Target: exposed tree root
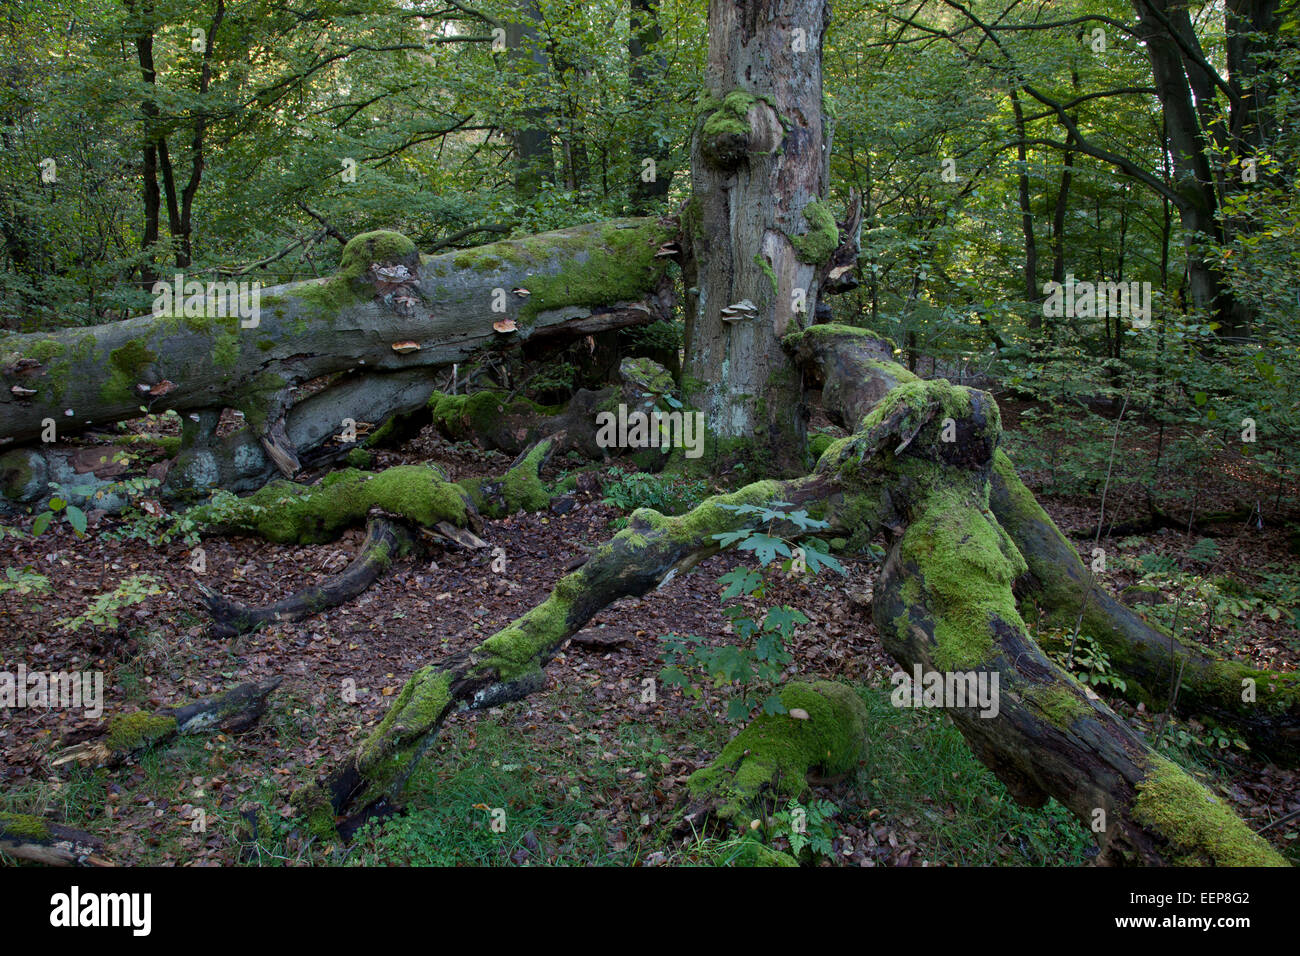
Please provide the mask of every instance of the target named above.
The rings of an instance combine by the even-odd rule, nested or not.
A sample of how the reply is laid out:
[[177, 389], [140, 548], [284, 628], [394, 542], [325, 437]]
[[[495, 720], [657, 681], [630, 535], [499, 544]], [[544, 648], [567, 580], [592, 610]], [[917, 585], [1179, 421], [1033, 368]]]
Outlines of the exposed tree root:
[[56, 768], [70, 764], [99, 767], [113, 767], [182, 735], [203, 733], [215, 730], [237, 733], [252, 727], [265, 711], [267, 698], [281, 683], [282, 678], [276, 677], [264, 682], [242, 684], [214, 698], [205, 699], [177, 708], [166, 708], [150, 714], [142, 711], [113, 717], [106, 723], [104, 736], [66, 749], [51, 759], [51, 766]]
[[526, 696], [544, 687], [543, 665], [601, 609], [619, 598], [644, 594], [720, 549], [712, 534], [740, 527], [744, 518], [721, 507], [725, 504], [763, 504], [779, 499], [808, 504], [821, 499], [827, 483], [815, 476], [795, 482], [758, 482], [729, 495], [716, 497], [683, 517], [666, 517], [644, 508], [633, 513], [629, 527], [594, 552], [585, 564], [559, 581], [547, 600], [474, 648], [418, 670], [409, 680], [382, 722], [348, 762], [319, 787], [305, 788], [296, 798], [315, 834], [351, 833], [364, 820], [387, 811], [397, 800], [405, 783], [451, 710], [483, 709]]
[[366, 537], [353, 561], [339, 574], [269, 605], [253, 608], [230, 600], [203, 584], [196, 585], [211, 618], [210, 637], [226, 638], [249, 632], [266, 623], [277, 621], [297, 621], [345, 603], [359, 596], [385, 573], [395, 559], [417, 546], [415, 540], [406, 527], [382, 517], [373, 517], [368, 524]]
[[[1025, 560], [1028, 572], [1017, 584], [1017, 591], [1044, 612], [1050, 622], [1071, 632], [1083, 611], [1082, 632], [1097, 640], [1128, 683], [1127, 695], [1150, 705], [1168, 706], [1177, 683], [1177, 705], [1185, 712], [1207, 716], [1239, 730], [1252, 746], [1293, 767], [1300, 758], [1300, 674], [1256, 670], [1240, 662], [1215, 660], [1197, 646], [1171, 637], [1117, 600], [1083, 565], [1076, 551], [1017, 476], [1009, 459], [998, 451], [990, 477], [990, 508]], [[891, 360], [892, 345], [859, 329], [823, 324], [787, 338], [787, 346], [823, 386], [823, 404], [830, 420], [853, 431], [892, 388], [921, 381]]]
[[990, 506], [1028, 564], [1029, 576], [1024, 590], [1029, 603], [1041, 606], [1047, 621], [1071, 634], [1075, 626], [1098, 642], [1126, 681], [1125, 696], [1159, 707], [1169, 707], [1176, 689], [1178, 710], [1209, 717], [1240, 732], [1251, 746], [1292, 767], [1300, 760], [1300, 674], [1257, 670], [1237, 661], [1216, 661], [1197, 645], [1180, 640], [1121, 603], [1083, 565], [1074, 549], [1019, 479], [1009, 459], [999, 451], [991, 477]]

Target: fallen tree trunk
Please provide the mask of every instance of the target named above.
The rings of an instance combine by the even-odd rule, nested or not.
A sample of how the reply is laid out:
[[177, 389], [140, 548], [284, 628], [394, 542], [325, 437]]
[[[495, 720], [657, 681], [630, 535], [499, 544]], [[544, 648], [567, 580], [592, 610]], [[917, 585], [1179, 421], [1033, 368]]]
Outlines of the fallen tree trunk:
[[[302, 456], [342, 429], [344, 420], [377, 422], [424, 404], [434, 388], [427, 373], [489, 349], [512, 348], [534, 336], [585, 334], [667, 318], [672, 296], [663, 246], [673, 229], [655, 220], [641, 219], [590, 225], [434, 256], [421, 256], [410, 241], [396, 233], [366, 233], [346, 246], [338, 273], [328, 278], [258, 290], [257, 309], [239, 310], [230, 290], [207, 290], [172, 313], [47, 334], [9, 334], [0, 339], [0, 444], [36, 442], [52, 420], [60, 436], [138, 416], [141, 408], [185, 412], [187, 424], [180, 457], [167, 477], [169, 491], [251, 488], [274, 467], [289, 477], [300, 468]], [[218, 439], [215, 424], [223, 407], [241, 411], [247, 427], [235, 436]], [[295, 386], [332, 376], [326, 388], [295, 405]], [[9, 470], [39, 470], [40, 449], [29, 449]]]
[[204, 733], [216, 730], [237, 733], [252, 727], [264, 713], [268, 696], [280, 685], [282, 678], [276, 677], [264, 682], [242, 684], [214, 698], [209, 698], [176, 708], [165, 708], [154, 713], [139, 711], [114, 717], [108, 721], [100, 738], [67, 748], [54, 757], [50, 763], [55, 768], [71, 764], [96, 767], [115, 767], [180, 735]]

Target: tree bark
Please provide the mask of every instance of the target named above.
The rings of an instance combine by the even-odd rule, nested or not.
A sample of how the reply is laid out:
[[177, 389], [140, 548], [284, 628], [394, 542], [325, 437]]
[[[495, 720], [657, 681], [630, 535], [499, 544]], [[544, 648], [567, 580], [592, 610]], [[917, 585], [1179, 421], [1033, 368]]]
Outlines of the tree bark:
[[795, 474], [803, 468], [806, 416], [802, 383], [780, 347], [786, 331], [807, 325], [816, 308], [823, 268], [840, 243], [834, 217], [821, 201], [828, 186], [829, 134], [822, 117], [821, 48], [829, 14], [824, 0], [710, 0], [707, 94], [692, 142], [692, 196], [683, 225], [688, 245], [685, 383], [690, 404], [703, 412], [710, 441], [703, 461], [715, 471], [744, 460], [766, 474]]
[[[262, 290], [259, 316], [247, 318], [212, 294], [205, 307], [222, 315], [150, 316], [50, 334], [10, 335], [0, 339], [0, 443], [34, 443], [52, 420], [60, 435], [136, 417], [142, 405], [154, 413], [171, 408], [198, 418], [187, 422], [180, 456], [168, 475], [166, 491], [242, 490], [262, 485], [276, 468], [291, 475], [301, 464], [303, 454], [321, 447], [343, 428], [345, 420], [378, 422], [425, 404], [433, 389], [428, 372], [489, 350], [513, 348], [535, 336], [581, 335], [667, 317], [672, 297], [663, 247], [671, 228], [643, 218], [590, 225], [434, 256], [420, 256], [408, 239], [393, 233], [366, 233], [347, 244], [339, 272], [329, 278]], [[247, 427], [229, 437], [215, 433], [221, 408], [242, 411]], [[34, 448], [4, 465], [29, 475], [43, 466], [42, 453]], [[296, 402], [295, 387], [324, 376], [330, 386]]]

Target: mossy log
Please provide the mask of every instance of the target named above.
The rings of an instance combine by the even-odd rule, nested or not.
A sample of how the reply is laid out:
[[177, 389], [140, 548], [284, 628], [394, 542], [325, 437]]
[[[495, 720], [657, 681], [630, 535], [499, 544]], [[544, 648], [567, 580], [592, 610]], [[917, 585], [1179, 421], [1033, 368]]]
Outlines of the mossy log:
[[384, 574], [395, 559], [418, 546], [410, 531], [399, 523], [379, 516], [368, 521], [367, 534], [355, 558], [343, 571], [319, 584], [303, 589], [269, 605], [252, 607], [228, 599], [201, 583], [197, 585], [205, 607], [212, 620], [208, 634], [215, 638], [227, 638], [252, 631], [263, 624], [278, 621], [297, 621], [345, 603], [359, 596]]
[[[1005, 453], [997, 451], [990, 474], [990, 506], [998, 524], [1004, 529], [1027, 565], [1015, 584], [1022, 602], [1041, 610], [1049, 623], [1071, 632], [1083, 612], [1081, 631], [1099, 642], [1127, 683], [1125, 694], [1150, 706], [1168, 706], [1177, 682], [1177, 706], [1182, 712], [1211, 718], [1237, 730], [1253, 747], [1292, 767], [1300, 758], [1300, 675], [1255, 669], [1239, 662], [1216, 660], [1197, 645], [1175, 638], [1120, 602], [1084, 566], [1074, 548], [1020, 480]], [[913, 386], [921, 380], [892, 361], [893, 345], [861, 329], [823, 324], [788, 337], [786, 345], [822, 390], [824, 408], [831, 421], [853, 431], [896, 385]]]
[[787, 713], [761, 715], [734, 737], [710, 765], [693, 773], [687, 783], [691, 802], [685, 816], [685, 824], [698, 832], [710, 818], [741, 827], [781, 798], [798, 798], [808, 790], [808, 774], [815, 770], [826, 777], [852, 772], [865, 752], [868, 732], [866, 710], [856, 691], [845, 685], [827, 681], [786, 683], [778, 692]]
[[[56, 423], [60, 437], [138, 416], [140, 407], [198, 415], [168, 476], [168, 489], [234, 488], [236, 479], [250, 486], [276, 468], [290, 477], [307, 453], [341, 430], [343, 418], [379, 423], [396, 411], [419, 407], [434, 389], [428, 371], [463, 361], [486, 349], [514, 348], [533, 336], [580, 335], [665, 318], [672, 300], [667, 257], [660, 252], [673, 229], [653, 219], [632, 219], [582, 226], [466, 250], [422, 257], [411, 241], [396, 233], [365, 233], [345, 247], [339, 271], [331, 277], [259, 290], [257, 315], [240, 312], [224, 288], [182, 304], [189, 314], [159, 314], [48, 334], [7, 334], [0, 337], [0, 445], [38, 443], [48, 418]], [[247, 426], [238, 438], [216, 438], [216, 416], [224, 407], [242, 411]], [[294, 386], [326, 377], [333, 380], [310, 400], [295, 404]]]
[[185, 514], [205, 535], [244, 534], [276, 542], [305, 544], [333, 542], [344, 531], [378, 514], [418, 527], [435, 528], [441, 524], [481, 531], [483, 515], [498, 516], [521, 510], [541, 510], [549, 504], [550, 495], [539, 473], [555, 447], [554, 439], [545, 439], [523, 453], [500, 478], [468, 479], [459, 483], [449, 481], [444, 471], [436, 465], [400, 465], [376, 473], [350, 468], [333, 472], [314, 485], [276, 480], [248, 496], [216, 495], [210, 502], [193, 507]]
[[1282, 858], [1217, 798], [1184, 771], [1156, 754], [1121, 719], [1050, 661], [1033, 642], [1018, 612], [1012, 584], [1028, 569], [1024, 559], [990, 509], [990, 479], [1001, 428], [998, 406], [987, 393], [939, 382], [909, 381], [899, 369], [898, 383], [862, 417], [854, 434], [833, 444], [822, 455], [813, 474], [800, 480], [757, 482], [732, 495], [711, 498], [685, 516], [670, 519], [644, 508], [633, 513], [629, 526], [576, 571], [560, 580], [546, 601], [470, 651], [417, 671], [372, 736], [323, 785], [306, 788], [297, 798], [313, 832], [326, 836], [395, 805], [406, 780], [452, 709], [482, 708], [521, 697], [544, 686], [541, 667], [598, 609], [620, 597], [644, 592], [718, 550], [717, 534], [736, 528], [742, 519], [724, 504], [789, 502], [828, 522], [824, 533], [862, 541], [886, 531], [892, 544], [872, 608], [885, 646], [906, 669], [998, 676], [1001, 704], [993, 712], [953, 705], [948, 711], [978, 757], [1005, 781], [1016, 799], [1035, 805], [1053, 795], [1098, 836], [1104, 862], [1281, 865]]
[[1019, 479], [1008, 457], [999, 451], [991, 477], [990, 505], [1027, 562], [1029, 575], [1018, 585], [1028, 602], [1043, 609], [1046, 622], [1072, 634], [1075, 626], [1098, 642], [1125, 680], [1127, 697], [1157, 707], [1169, 707], [1176, 688], [1176, 706], [1181, 712], [1210, 718], [1239, 732], [1255, 749], [1291, 767], [1300, 762], [1300, 674], [1260, 670], [1234, 660], [1216, 660], [1196, 644], [1179, 639], [1120, 602], [1084, 566], [1075, 550]]
[[280, 684], [283, 678], [277, 677], [258, 683], [244, 683], [216, 697], [203, 699], [177, 708], [166, 708], [152, 713], [141, 711], [117, 715], [108, 720], [100, 737], [65, 749], [51, 759], [51, 766], [56, 768], [70, 764], [98, 767], [115, 767], [180, 735], [205, 733], [218, 730], [237, 734], [252, 727], [265, 711], [268, 697]]
[[0, 812], [0, 855], [29, 861], [49, 866], [112, 866], [101, 854], [103, 842], [91, 834], [52, 822], [41, 816]]

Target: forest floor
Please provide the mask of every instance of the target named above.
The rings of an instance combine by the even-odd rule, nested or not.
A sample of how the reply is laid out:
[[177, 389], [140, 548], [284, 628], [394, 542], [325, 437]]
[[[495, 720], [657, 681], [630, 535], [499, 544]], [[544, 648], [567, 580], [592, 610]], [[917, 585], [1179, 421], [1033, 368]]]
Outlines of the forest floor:
[[[521, 864], [706, 865], [736, 861], [749, 838], [788, 848], [789, 806], [742, 837], [678, 833], [687, 776], [714, 756], [741, 725], [724, 719], [732, 688], [704, 684], [697, 700], [659, 681], [665, 634], [694, 634], [716, 643], [732, 641], [715, 581], [741, 559], [725, 552], [642, 599], [624, 600], [606, 609], [548, 666], [546, 691], [487, 713], [453, 715], [408, 788], [408, 813], [363, 831], [349, 847], [323, 844], [308, 836], [287, 805], [291, 791], [334, 765], [374, 727], [413, 670], [446, 654], [468, 648], [540, 601], [572, 561], [609, 536], [623, 513], [595, 490], [574, 493], [571, 510], [519, 515], [488, 523], [482, 537], [508, 555], [504, 572], [492, 571], [490, 550], [444, 550], [400, 562], [359, 600], [298, 623], [277, 624], [233, 641], [210, 639], [194, 585], [197, 579], [241, 602], [263, 605], [343, 569], [357, 549], [362, 530], [321, 546], [283, 546], [236, 537], [205, 539], [206, 572], [196, 576], [184, 541], [129, 536], [134, 523], [96, 515], [82, 540], [61, 520], [39, 537], [0, 538], [0, 564], [47, 576], [49, 592], [0, 594], [0, 669], [105, 671], [105, 714], [183, 704], [245, 681], [284, 677], [262, 721], [248, 733], [184, 737], [115, 771], [51, 773], [50, 754], [99, 730], [103, 722], [73, 710], [0, 710], [0, 810], [43, 813], [104, 838], [107, 857], [119, 865], [312, 864]], [[801, 804], [809, 823], [804, 860], [822, 865], [1080, 865], [1096, 851], [1088, 834], [1054, 801], [1038, 811], [1019, 808], [940, 712], [892, 707], [889, 676], [896, 668], [879, 644], [869, 613], [875, 561], [844, 558], [847, 574], [794, 578], [771, 568], [765, 606], [788, 604], [809, 617], [793, 638], [791, 676], [837, 679], [859, 687], [873, 726], [864, 761], [855, 774], [819, 782]], [[1283, 526], [1236, 523], [1214, 528], [1212, 546], [1192, 547], [1200, 537], [1166, 529], [1099, 541], [1112, 557], [1107, 582], [1116, 591], [1142, 583], [1147, 612], [1187, 629], [1219, 654], [1240, 656], [1262, 667], [1294, 669], [1300, 659], [1300, 581]], [[1113, 696], [1104, 659], [1091, 668], [1096, 687], [1133, 726], [1216, 789], [1292, 860], [1300, 863], [1300, 775], [1262, 761], [1215, 728], [1136, 710]], [[432, 460], [455, 479], [504, 471], [506, 456], [443, 442], [427, 431], [398, 452], [379, 452], [379, 466]], [[123, 609], [116, 629], [59, 626], [126, 576], [154, 575], [164, 592]], [[1097, 520], [1097, 493], [1043, 496], [1045, 506], [1087, 555]], [[1231, 506], [1240, 498], [1240, 476], [1225, 466], [1221, 484], [1198, 489], [1202, 501]], [[1116, 483], [1106, 506], [1122, 520], [1142, 514], [1138, 490]], [[1150, 452], [1141, 443], [1118, 449], [1126, 461]], [[497, 808], [506, 810], [503, 833], [490, 826]], [[654, 701], [643, 701], [646, 679], [657, 681]], [[560, 461], [544, 474], [552, 482], [569, 463]], [[598, 473], [606, 483], [619, 477], [615, 466]], [[1025, 477], [1037, 489], [1044, 475], [1031, 469]], [[1023, 409], [1007, 406], [1009, 426]]]

